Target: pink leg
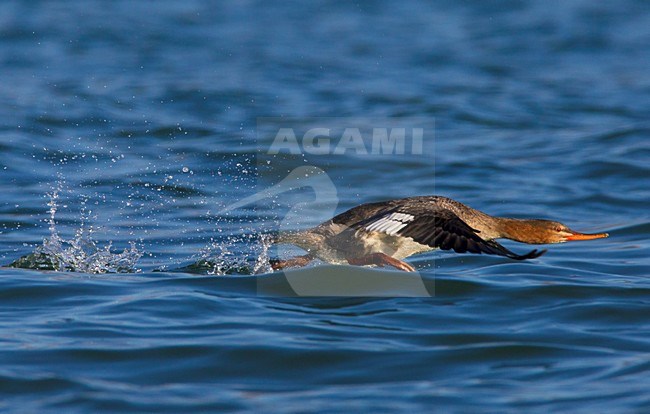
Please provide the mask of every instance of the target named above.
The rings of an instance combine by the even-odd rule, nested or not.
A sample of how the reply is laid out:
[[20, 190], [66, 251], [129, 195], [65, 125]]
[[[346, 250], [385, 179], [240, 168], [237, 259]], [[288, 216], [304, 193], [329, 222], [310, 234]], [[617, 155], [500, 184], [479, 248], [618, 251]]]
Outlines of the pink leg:
[[376, 265], [382, 267], [387, 266], [385, 265], [391, 266], [399, 270], [410, 272], [414, 272], [416, 270], [410, 264], [394, 258], [383, 253], [372, 253], [372, 254], [360, 257], [352, 258], [347, 259], [349, 264], [354, 265]]
[[314, 258], [310, 255], [303, 255], [305, 256], [300, 256], [293, 258], [285, 260], [274, 259], [270, 260], [270, 264], [273, 270], [280, 270], [289, 267], [302, 267], [310, 263]]

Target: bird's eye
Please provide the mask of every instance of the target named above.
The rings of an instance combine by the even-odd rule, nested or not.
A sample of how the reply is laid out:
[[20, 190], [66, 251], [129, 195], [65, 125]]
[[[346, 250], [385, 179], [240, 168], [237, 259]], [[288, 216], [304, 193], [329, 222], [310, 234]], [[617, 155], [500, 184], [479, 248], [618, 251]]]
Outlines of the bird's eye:
[[558, 226], [556, 226], [554, 230], [557, 232], [561, 232], [562, 231], [562, 227]]

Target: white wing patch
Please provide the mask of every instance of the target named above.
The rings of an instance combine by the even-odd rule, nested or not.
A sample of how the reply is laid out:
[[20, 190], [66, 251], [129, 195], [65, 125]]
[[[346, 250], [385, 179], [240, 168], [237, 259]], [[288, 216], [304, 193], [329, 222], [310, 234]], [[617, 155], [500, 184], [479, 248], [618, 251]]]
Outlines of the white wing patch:
[[374, 231], [381, 232], [385, 233], [389, 235], [394, 235], [402, 229], [407, 226], [408, 223], [414, 220], [415, 217], [413, 215], [395, 212], [389, 215], [382, 217], [364, 228], [368, 231]]

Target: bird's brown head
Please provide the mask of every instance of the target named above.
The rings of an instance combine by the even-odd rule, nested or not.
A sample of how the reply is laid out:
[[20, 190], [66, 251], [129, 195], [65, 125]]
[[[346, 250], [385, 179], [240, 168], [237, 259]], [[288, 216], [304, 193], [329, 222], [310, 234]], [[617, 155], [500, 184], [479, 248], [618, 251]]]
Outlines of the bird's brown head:
[[506, 225], [507, 238], [530, 244], [541, 244], [562, 243], [570, 241], [589, 240], [609, 237], [608, 233], [602, 233], [588, 234], [575, 231], [563, 224], [558, 222], [547, 220], [536, 219], [534, 220], [515, 220], [509, 221]]

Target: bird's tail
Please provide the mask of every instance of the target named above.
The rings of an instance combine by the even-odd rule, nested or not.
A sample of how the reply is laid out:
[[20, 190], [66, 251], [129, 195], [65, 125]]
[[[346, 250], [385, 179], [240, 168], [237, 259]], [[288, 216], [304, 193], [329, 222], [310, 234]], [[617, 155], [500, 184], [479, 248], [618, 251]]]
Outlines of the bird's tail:
[[270, 244], [278, 244], [285, 243], [292, 244], [299, 240], [298, 232], [286, 231], [270, 231], [268, 232], [260, 233], [260, 238], [266, 242]]

